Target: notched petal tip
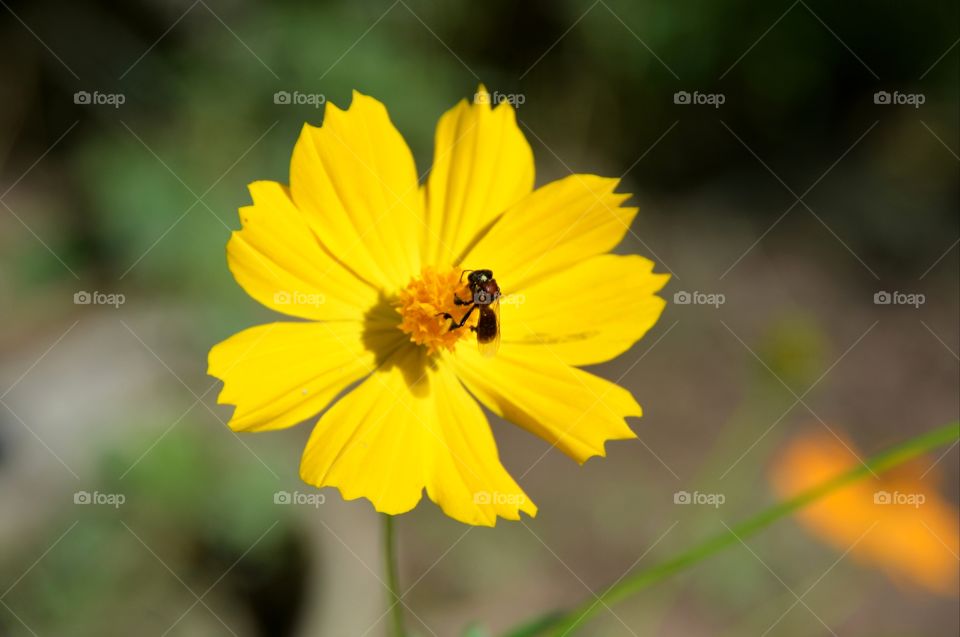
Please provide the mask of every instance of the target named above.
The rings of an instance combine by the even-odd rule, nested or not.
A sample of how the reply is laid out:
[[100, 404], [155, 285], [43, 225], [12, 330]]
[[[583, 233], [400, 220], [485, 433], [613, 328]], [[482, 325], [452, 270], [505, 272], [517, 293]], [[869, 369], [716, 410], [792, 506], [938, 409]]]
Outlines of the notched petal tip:
[[403, 503], [396, 506], [392, 506], [381, 499], [376, 499], [366, 494], [353, 491], [349, 486], [329, 483], [317, 484], [306, 477], [301, 470], [301, 480], [306, 483], [319, 489], [330, 488], [336, 489], [342, 499], [346, 501], [367, 500], [377, 513], [394, 516], [401, 515], [411, 512], [418, 506], [422, 499], [422, 494], [416, 501]]
[[[473, 96], [472, 100], [462, 99], [460, 103], [466, 102], [468, 107], [480, 108], [484, 110], [492, 110], [491, 95], [483, 83], [480, 83], [476, 91]], [[488, 107], [485, 109], [482, 107]]]
[[[649, 275], [654, 284], [653, 291], [658, 292], [662, 290], [670, 280], [673, 274], [669, 273], [655, 273], [651, 272]], [[662, 299], [665, 307], [666, 304], [666, 300]]]
[[[444, 515], [465, 525], [495, 528], [499, 519], [510, 521], [522, 521], [521, 513], [526, 514], [532, 520], [538, 515], [538, 507], [524, 495], [524, 502], [513, 511], [490, 507], [479, 507], [472, 509], [471, 514], [465, 515], [461, 511], [441, 503], [437, 503]], [[416, 501], [408, 502], [393, 506], [382, 498], [375, 498], [351, 489], [349, 486], [314, 480], [301, 466], [300, 478], [303, 482], [318, 489], [332, 488], [336, 490], [344, 501], [367, 500], [377, 513], [396, 516], [412, 512], [422, 501], [425, 493], [429, 496], [426, 488], [422, 490]]]
[[[639, 439], [638, 435], [629, 425], [625, 424], [626, 431], [621, 435], [614, 435], [601, 442], [598, 450], [594, 453], [580, 457], [570, 457], [581, 467], [593, 458], [606, 458], [608, 454], [607, 448], [609, 443], [613, 442]], [[639, 414], [635, 415], [630, 414], [624, 417], [641, 417]]]

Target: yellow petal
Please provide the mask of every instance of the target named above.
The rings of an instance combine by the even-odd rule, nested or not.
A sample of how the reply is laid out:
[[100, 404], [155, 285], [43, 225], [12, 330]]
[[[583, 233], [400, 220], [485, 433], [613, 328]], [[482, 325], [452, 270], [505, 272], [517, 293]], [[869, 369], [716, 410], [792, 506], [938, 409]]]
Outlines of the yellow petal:
[[529, 349], [504, 343], [495, 358], [482, 357], [475, 347], [463, 342], [450, 358], [458, 375], [470, 391], [493, 412], [543, 438], [581, 464], [594, 455], [605, 456], [604, 443], [608, 440], [630, 439], [636, 437], [624, 420], [629, 416], [642, 416], [642, 410], [629, 391], [613, 383], [571, 366], [552, 356], [529, 356]]
[[281, 322], [258, 326], [239, 333], [211, 348], [208, 360], [208, 373], [225, 382], [217, 403], [237, 405], [229, 424], [233, 430], [261, 431], [292, 426], [322, 411], [337, 394], [349, 385], [372, 371], [375, 366], [374, 355], [366, 348], [362, 323], [345, 321], [326, 323], [307, 322], [303, 323]]
[[305, 213], [318, 238], [335, 257], [367, 281], [390, 292], [404, 286], [412, 276], [420, 272], [420, 238], [424, 232], [423, 203], [413, 156], [402, 137], [393, 125], [383, 104], [354, 90], [352, 103], [348, 110], [341, 110], [328, 101], [322, 127], [304, 126], [293, 152], [290, 175], [292, 197], [297, 206]]
[[303, 214], [293, 204], [285, 187], [277, 182], [259, 181], [248, 185], [254, 204], [240, 209], [242, 230], [234, 232], [227, 246], [228, 264], [237, 281], [249, 295], [271, 309], [290, 315], [311, 319], [360, 319], [377, 301], [377, 291], [337, 262], [321, 245], [310, 229]]
[[665, 305], [665, 301], [654, 294], [665, 285], [670, 275], [653, 273], [653, 262], [639, 255], [621, 256], [606, 254], [591, 258], [539, 281], [517, 292], [506, 290], [501, 305], [501, 329], [503, 342], [515, 345], [521, 356], [541, 358], [554, 356], [571, 365], [588, 365], [607, 361], [625, 352], [655, 324]]
[[532, 191], [534, 180], [534, 163], [532, 151], [517, 123], [513, 106], [504, 102], [492, 108], [489, 94], [481, 84], [472, 104], [463, 100], [443, 115], [438, 123], [435, 136], [434, 161], [426, 187], [428, 228], [426, 244], [430, 262], [437, 265], [457, 265], [466, 250], [490, 224], [511, 205]]
[[446, 365], [427, 362], [421, 348], [407, 348], [334, 405], [317, 423], [301, 461], [301, 478], [316, 487], [336, 486], [345, 499], [368, 498], [378, 511], [390, 514], [406, 513], [417, 505], [424, 489], [448, 516], [468, 524], [493, 526], [498, 516], [518, 520], [520, 510], [534, 516], [537, 509], [500, 464], [494, 439], [482, 411]]
[[492, 269], [503, 290], [520, 290], [538, 279], [566, 268], [590, 257], [607, 252], [620, 242], [635, 216], [638, 209], [619, 207], [631, 195], [613, 193], [619, 179], [577, 174], [569, 176], [539, 188], [512, 206], [480, 240], [462, 261], [463, 268]]

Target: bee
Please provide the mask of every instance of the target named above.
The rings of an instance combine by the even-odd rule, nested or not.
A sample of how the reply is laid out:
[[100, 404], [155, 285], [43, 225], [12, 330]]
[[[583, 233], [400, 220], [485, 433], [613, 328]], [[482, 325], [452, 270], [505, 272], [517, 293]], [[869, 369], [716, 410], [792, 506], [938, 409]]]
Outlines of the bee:
[[478, 346], [481, 353], [486, 356], [494, 356], [498, 350], [500, 342], [499, 309], [501, 292], [491, 270], [487, 269], [480, 270], [463, 270], [460, 278], [462, 282], [463, 275], [469, 272], [468, 285], [471, 295], [470, 300], [464, 300], [454, 293], [454, 304], [458, 306], [470, 306], [458, 322], [450, 313], [437, 313], [450, 321], [450, 331], [462, 328], [475, 309], [479, 311], [479, 317], [475, 326], [470, 326], [470, 330], [476, 333]]

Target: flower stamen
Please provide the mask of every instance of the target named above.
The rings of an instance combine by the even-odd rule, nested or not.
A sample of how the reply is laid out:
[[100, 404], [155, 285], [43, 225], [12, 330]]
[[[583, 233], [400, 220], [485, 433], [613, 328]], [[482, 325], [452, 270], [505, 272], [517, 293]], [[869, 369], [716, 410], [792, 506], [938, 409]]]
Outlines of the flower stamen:
[[451, 320], [443, 317], [444, 313], [450, 314], [458, 321], [469, 308], [465, 305], [456, 305], [454, 301], [455, 295], [464, 300], [470, 299], [470, 290], [460, 279], [461, 271], [457, 269], [438, 269], [427, 265], [418, 277], [413, 279], [399, 294], [395, 306], [402, 319], [398, 327], [410, 336], [411, 342], [427, 347], [431, 355], [443, 350], [452, 351], [459, 340], [471, 333], [465, 324], [462, 329], [449, 330]]

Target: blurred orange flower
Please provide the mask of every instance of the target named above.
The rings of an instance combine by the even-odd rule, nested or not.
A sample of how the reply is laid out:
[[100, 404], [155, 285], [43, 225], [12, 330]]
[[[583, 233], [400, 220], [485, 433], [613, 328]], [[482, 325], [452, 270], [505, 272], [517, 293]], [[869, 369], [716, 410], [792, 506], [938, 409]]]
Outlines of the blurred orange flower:
[[[957, 595], [960, 546], [959, 511], [937, 491], [935, 474], [929, 461], [912, 463], [874, 479], [869, 477], [851, 484], [805, 507], [797, 515], [803, 525], [827, 543], [841, 551], [851, 550], [851, 554], [860, 561], [881, 569], [896, 582], [908, 581], [929, 591], [945, 595]], [[826, 432], [812, 432], [794, 439], [776, 460], [770, 475], [773, 487], [784, 498], [790, 497], [839, 475], [860, 463], [853, 445]]]

